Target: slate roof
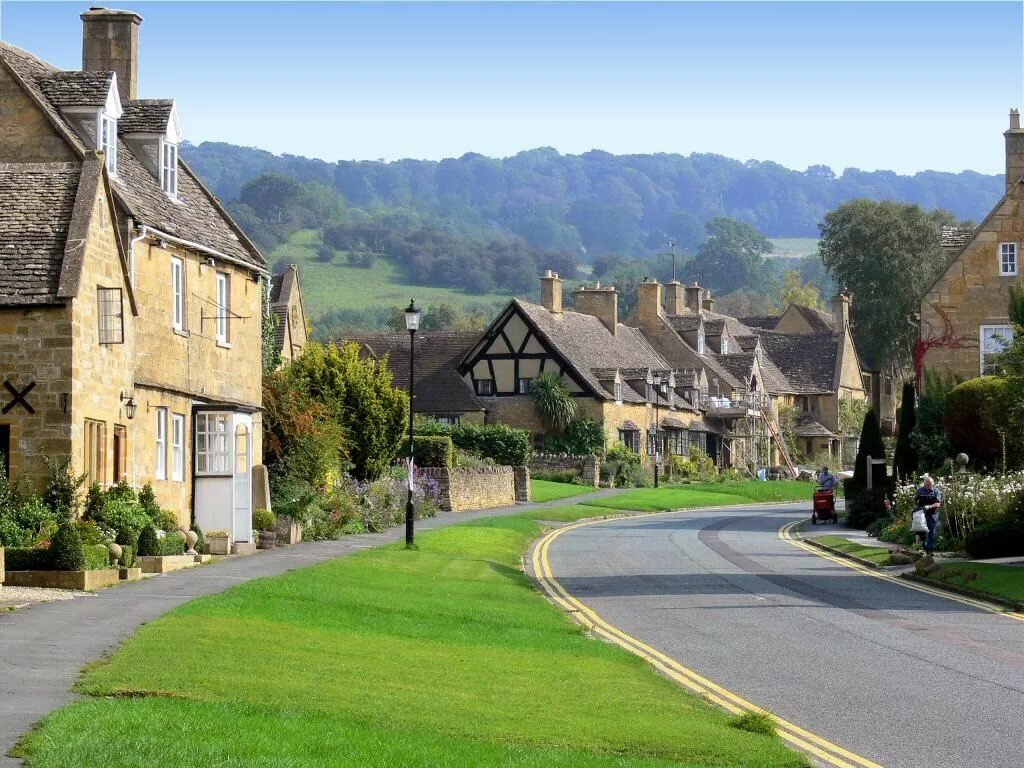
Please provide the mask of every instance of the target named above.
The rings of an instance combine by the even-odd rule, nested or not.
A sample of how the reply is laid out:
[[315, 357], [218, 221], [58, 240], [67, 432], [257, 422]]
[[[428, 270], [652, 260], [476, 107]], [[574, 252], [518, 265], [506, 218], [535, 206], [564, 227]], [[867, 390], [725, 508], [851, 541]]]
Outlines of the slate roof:
[[749, 383], [751, 376], [755, 358], [754, 354], [742, 353], [719, 355], [715, 359], [735, 378], [744, 386]]
[[689, 314], [687, 315], [676, 315], [668, 317], [671, 327], [681, 333], [692, 332], [698, 330], [703, 322], [703, 318], [699, 315], [695, 314]]
[[671, 365], [657, 353], [640, 331], [620, 323], [613, 335], [596, 316], [566, 310], [558, 314], [550, 312], [545, 307], [513, 298], [513, 303], [533, 324], [557, 352], [569, 362], [576, 372], [596, 393], [612, 400], [613, 394], [604, 387], [593, 372], [594, 368], [651, 368], [657, 370], [671, 370]]
[[51, 163], [47, 164], [0, 164], [0, 305], [10, 306], [56, 303], [64, 252], [82, 169], [80, 163]]
[[[260, 252], [230, 218], [213, 195], [205, 188], [187, 165], [179, 159], [178, 201], [173, 201], [162, 191], [156, 178], [133, 153], [125, 141], [118, 140], [118, 174], [110, 181], [116, 199], [138, 224], [148, 225], [181, 239], [199, 243], [263, 272], [266, 268], [266, 261]], [[98, 88], [99, 78], [109, 73], [64, 73], [26, 52], [0, 40], [0, 62], [23, 87], [74, 150], [81, 156], [92, 149], [94, 142], [84, 142], [60, 111], [61, 99], [94, 99], [96, 94], [85, 95], [87, 82]], [[83, 95], [66, 95], [76, 88], [83, 91]]]
[[798, 437], [836, 437], [836, 434], [831, 431], [817, 421], [809, 417], [804, 417], [799, 421], [794, 430], [794, 434]]
[[[458, 372], [458, 364], [480, 338], [480, 332], [422, 331], [416, 334], [415, 366], [416, 386], [414, 407], [417, 412], [441, 414], [484, 410], [484, 406]], [[370, 333], [350, 336], [338, 341], [338, 345], [354, 340], [364, 346], [375, 359], [388, 358], [388, 366], [392, 373], [394, 386], [409, 391], [409, 333]]]
[[170, 99], [152, 99], [128, 101], [122, 104], [123, 113], [118, 122], [118, 133], [122, 135], [133, 133], [157, 133], [162, 134], [166, 132], [174, 106], [174, 101]]
[[821, 393], [834, 391], [834, 379], [838, 344], [831, 334], [785, 334], [772, 331], [761, 331], [760, 336], [765, 356], [774, 363], [792, 387], [789, 391], [796, 393]]
[[767, 315], [765, 316], [753, 316], [738, 318], [740, 322], [750, 328], [760, 328], [773, 330], [780, 319], [780, 315]]
[[55, 71], [54, 73], [37, 78], [38, 86], [51, 104], [60, 108], [81, 106], [100, 107], [106, 103], [114, 76], [112, 72]]
[[799, 312], [811, 328], [814, 333], [830, 333], [834, 330], [831, 315], [809, 307], [795, 304], [791, 306]]

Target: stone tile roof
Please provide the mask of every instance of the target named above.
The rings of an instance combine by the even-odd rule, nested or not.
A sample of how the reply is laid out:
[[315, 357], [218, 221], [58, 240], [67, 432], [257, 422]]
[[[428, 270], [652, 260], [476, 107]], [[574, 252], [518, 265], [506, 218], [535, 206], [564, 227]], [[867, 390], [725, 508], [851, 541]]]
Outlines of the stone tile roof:
[[837, 435], [814, 419], [810, 417], [802, 417], [794, 429], [794, 434], [798, 437], [836, 437]]
[[746, 386], [750, 381], [753, 369], [755, 357], [753, 354], [745, 353], [737, 353], [733, 354], [718, 355], [716, 358], [717, 362], [725, 368], [742, 386]]
[[0, 305], [8, 306], [56, 303], [64, 252], [82, 169], [80, 163], [51, 163], [47, 164], [0, 164]]
[[704, 321], [700, 314], [689, 314], [687, 315], [677, 315], [669, 316], [669, 323], [673, 329], [681, 333], [693, 332], [699, 329]]
[[940, 233], [940, 244], [943, 249], [959, 250], [965, 246], [972, 239], [975, 229], [972, 227], [942, 226]]
[[834, 329], [831, 315], [827, 313], [808, 307], [794, 304], [793, 306], [802, 316], [811, 328], [814, 333], [831, 333]]
[[568, 361], [578, 375], [597, 393], [609, 399], [614, 397], [600, 382], [593, 372], [594, 368], [651, 368], [657, 370], [669, 370], [672, 366], [658, 354], [639, 330], [618, 323], [615, 335], [611, 333], [596, 316], [570, 311], [554, 314], [541, 306], [513, 298], [513, 302], [532, 323], [557, 352]]
[[837, 342], [831, 334], [785, 334], [772, 331], [760, 331], [760, 337], [765, 356], [775, 365], [791, 386], [790, 391], [796, 393], [816, 393], [831, 392], [835, 390], [834, 382], [837, 353]]
[[[485, 410], [484, 406], [458, 372], [459, 363], [481, 337], [480, 332], [422, 331], [416, 334], [415, 366], [416, 384], [414, 409], [421, 413], [459, 413]], [[348, 336], [338, 341], [339, 345], [352, 341], [359, 343], [376, 359], [388, 358], [388, 366], [392, 373], [394, 386], [409, 391], [409, 333], [371, 333]]]
[[749, 352], [753, 351], [757, 346], [759, 337], [755, 334], [749, 335], [742, 335], [735, 338], [742, 351]]
[[275, 349], [279, 354], [283, 352], [285, 339], [287, 330], [289, 302], [297, 286], [295, 269], [287, 268], [285, 270], [272, 276], [270, 297], [271, 311], [276, 318], [275, 331]]
[[[206, 189], [186, 164], [179, 159], [178, 201], [172, 201], [161, 189], [157, 180], [134, 154], [126, 142], [118, 140], [118, 174], [110, 181], [115, 197], [138, 224], [151, 226], [176, 237], [201, 244], [263, 272], [266, 268], [266, 261], [260, 252], [230, 218], [213, 195]], [[0, 62], [22, 86], [74, 150], [81, 156], [92, 149], [92, 143], [87, 146], [60, 112], [60, 105], [51, 100], [44, 89], [44, 83], [51, 82], [61, 71], [18, 48], [0, 40]], [[65, 73], [73, 82], [76, 73]]]
[[121, 135], [133, 133], [165, 133], [168, 127], [175, 102], [171, 99], [131, 100], [122, 104], [123, 113], [118, 122], [118, 133]]
[[740, 322], [750, 328], [761, 328], [771, 330], [775, 328], [781, 317], [780, 315], [767, 315], [763, 316], [752, 316], [737, 318]]
[[113, 72], [54, 71], [54, 73], [38, 78], [38, 86], [51, 104], [61, 108], [83, 106], [100, 107], [106, 104], [114, 76]]

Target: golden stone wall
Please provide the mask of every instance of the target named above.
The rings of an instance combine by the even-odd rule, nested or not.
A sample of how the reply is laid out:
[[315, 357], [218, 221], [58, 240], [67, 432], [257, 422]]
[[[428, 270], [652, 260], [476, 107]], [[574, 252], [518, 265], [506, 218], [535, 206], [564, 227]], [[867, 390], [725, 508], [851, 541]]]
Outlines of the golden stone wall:
[[0, 143], [0, 162], [34, 163], [39, 162], [69, 162], [79, 160], [66, 142], [55, 130], [46, 117], [11, 77], [6, 69], [0, 64]]

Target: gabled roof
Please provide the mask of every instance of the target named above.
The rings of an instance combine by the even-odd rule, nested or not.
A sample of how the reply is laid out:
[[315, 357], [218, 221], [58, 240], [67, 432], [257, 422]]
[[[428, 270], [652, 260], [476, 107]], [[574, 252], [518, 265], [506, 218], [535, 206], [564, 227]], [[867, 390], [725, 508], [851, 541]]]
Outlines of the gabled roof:
[[781, 317], [780, 315], [767, 315], [763, 316], [752, 316], [737, 318], [740, 322], [750, 328], [762, 328], [772, 330], [775, 328]]
[[275, 349], [279, 354], [283, 352], [288, 321], [289, 305], [293, 298], [301, 304], [301, 294], [299, 290], [297, 273], [293, 264], [284, 270], [272, 276], [269, 299], [271, 306], [271, 311], [276, 318], [275, 329]]
[[136, 100], [124, 102], [122, 115], [118, 122], [118, 134], [145, 133], [162, 134], [166, 132], [171, 119], [174, 108], [174, 101], [170, 99], [153, 99], [149, 100]]
[[801, 314], [801, 315], [815, 333], [831, 333], [834, 329], [831, 315], [815, 309], [801, 305], [791, 304], [790, 307]]
[[950, 226], [946, 225], [941, 227], [940, 236], [940, 244], [943, 249], [954, 249], [959, 250], [969, 242], [973, 236], [975, 229], [974, 227], [970, 227]]
[[114, 79], [114, 72], [55, 71], [54, 73], [39, 78], [37, 82], [41, 91], [54, 106], [62, 108], [83, 106], [98, 107], [104, 106], [109, 96]]
[[817, 421], [809, 417], [802, 417], [794, 429], [794, 435], [798, 437], [837, 437], [837, 435]]
[[717, 355], [716, 360], [735, 378], [744, 386], [748, 385], [750, 381], [754, 366], [755, 358], [754, 354], [740, 353], [733, 354]]
[[806, 394], [831, 392], [835, 390], [835, 372], [838, 343], [831, 334], [785, 334], [772, 331], [760, 331], [760, 337], [765, 356], [773, 362], [791, 386], [791, 392]]
[[[173, 202], [161, 189], [158, 181], [136, 156], [124, 140], [118, 140], [118, 175], [111, 179], [111, 187], [116, 198], [138, 224], [147, 225], [183, 240], [198, 243], [265, 273], [266, 261], [259, 251], [183, 161], [179, 159], [178, 200]], [[65, 82], [91, 83], [90, 89], [98, 87], [98, 81], [91, 76], [104, 76], [111, 73], [64, 73], [26, 52], [0, 40], [0, 62], [41, 110], [57, 131], [81, 158], [93, 148], [91, 142], [88, 147], [61, 112], [62, 105], [47, 96], [46, 87], [59, 100], [68, 89]], [[90, 95], [69, 97], [93, 99], [92, 90], [87, 90]]]
[[[484, 406], [458, 372], [458, 364], [480, 338], [480, 332], [422, 331], [416, 334], [415, 364], [416, 382], [414, 409], [421, 413], [459, 413], [484, 410]], [[388, 367], [392, 373], [394, 386], [409, 392], [409, 333], [371, 333], [349, 336], [338, 341], [339, 345], [353, 341], [359, 343], [375, 359], [388, 358]]]

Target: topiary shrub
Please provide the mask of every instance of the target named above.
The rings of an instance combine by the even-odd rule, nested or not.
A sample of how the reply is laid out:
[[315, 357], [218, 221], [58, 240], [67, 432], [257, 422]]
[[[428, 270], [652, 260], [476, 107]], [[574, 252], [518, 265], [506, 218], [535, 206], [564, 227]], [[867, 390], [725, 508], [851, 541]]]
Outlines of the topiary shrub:
[[69, 519], [59, 525], [58, 529], [51, 542], [50, 550], [52, 558], [53, 569], [64, 571], [78, 571], [85, 570], [86, 558], [83, 545], [76, 526]]
[[5, 567], [7, 571], [38, 570], [53, 570], [51, 551], [43, 548], [25, 547], [12, 547], [5, 549]]
[[136, 550], [134, 546], [126, 544], [121, 545], [122, 555], [119, 562], [120, 562], [121, 567], [130, 568], [135, 567], [136, 563]]
[[88, 488], [83, 508], [83, 519], [97, 521], [102, 520], [104, 507], [106, 502], [106, 493], [98, 483], [93, 483]]
[[[886, 459], [886, 452], [877, 417], [873, 410], [869, 410], [865, 415], [858, 450], [855, 461], [855, 466], [851, 490], [859, 491], [867, 488], [868, 467], [867, 462], [868, 457], [875, 459]], [[874, 488], [885, 487], [888, 481], [886, 463], [872, 466], [872, 484]]]
[[161, 554], [160, 540], [158, 539], [155, 528], [151, 525], [146, 525], [138, 536], [137, 551], [138, 556], [157, 556]]
[[170, 510], [162, 509], [159, 512], [156, 522], [158, 528], [166, 532], [176, 531], [181, 526], [177, 514]]
[[174, 556], [184, 554], [185, 548], [185, 536], [179, 532], [174, 532], [168, 534], [158, 541], [158, 554], [162, 556]]
[[70, 467], [70, 459], [59, 460], [49, 457], [44, 457], [44, 463], [46, 467], [46, 475], [45, 486], [42, 499], [44, 504], [60, 519], [77, 517], [80, 503], [81, 489], [85, 482], [87, 475], [73, 476]]
[[269, 510], [262, 508], [253, 510], [252, 521], [253, 528], [258, 531], [272, 531], [276, 526], [276, 516]]
[[[415, 466], [428, 467], [453, 467], [454, 446], [451, 437], [444, 435], [416, 435], [414, 439], [413, 453]], [[409, 443], [407, 439], [400, 452], [401, 457], [408, 456]]]
[[92, 544], [84, 547], [84, 566], [83, 570], [98, 570], [105, 569], [110, 567], [110, 557], [108, 547], [104, 544]]
[[102, 512], [97, 522], [117, 532], [118, 536], [125, 536], [133, 540], [137, 539], [143, 528], [151, 522], [136, 500], [114, 495], [108, 492]]
[[885, 487], [875, 487], [870, 490], [862, 490], [852, 497], [846, 497], [846, 514], [845, 523], [848, 527], [862, 529], [868, 528], [874, 521], [887, 519], [889, 515], [885, 505], [886, 491]]
[[139, 492], [137, 500], [140, 507], [155, 524], [159, 523], [159, 518], [161, 511], [151, 484], [147, 482]]
[[946, 397], [943, 422], [947, 436], [956, 452], [966, 452], [974, 461], [992, 468], [1002, 465], [1005, 445], [1007, 464], [1015, 465], [1021, 455], [1019, 430], [1008, 428], [1007, 416], [1014, 411], [1014, 401], [1013, 390], [1008, 379], [994, 376], [982, 376], [955, 386]]

